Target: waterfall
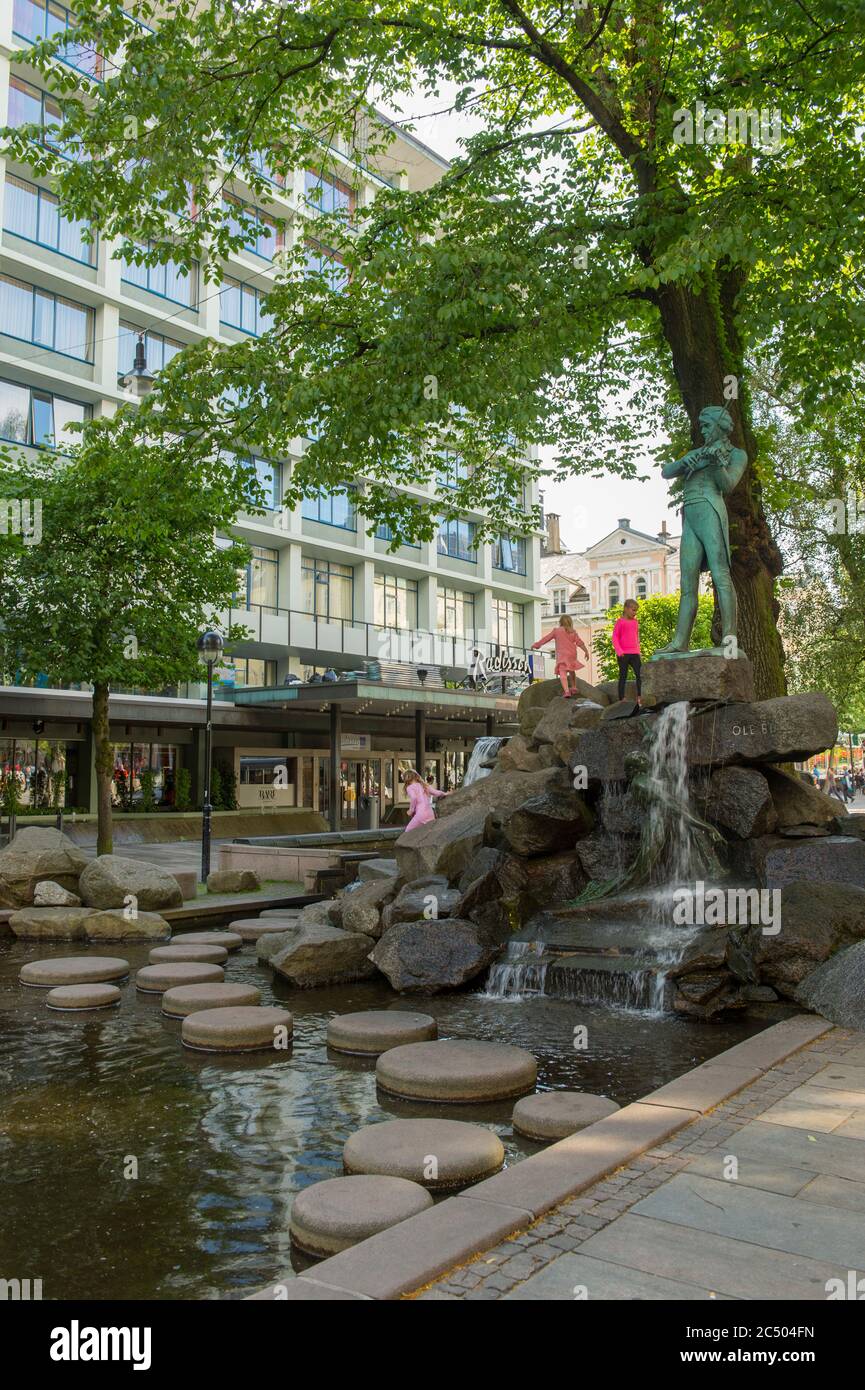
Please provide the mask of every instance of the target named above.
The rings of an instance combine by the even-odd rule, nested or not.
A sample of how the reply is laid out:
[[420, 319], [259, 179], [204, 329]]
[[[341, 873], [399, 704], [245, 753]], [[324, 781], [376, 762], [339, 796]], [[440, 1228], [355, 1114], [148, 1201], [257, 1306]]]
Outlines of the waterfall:
[[687, 752], [689, 706], [686, 702], [677, 702], [666, 707], [659, 716], [651, 744], [648, 774], [650, 785], [658, 793], [650, 799], [644, 824], [642, 840], [654, 865], [652, 877], [655, 883], [683, 883], [695, 877], [695, 843], [685, 813], [690, 805]]
[[496, 753], [504, 740], [500, 737], [492, 736], [482, 736], [477, 739], [471, 753], [468, 765], [461, 785], [465, 787], [482, 778], [488, 776], [492, 769]]
[[527, 994], [534, 995], [544, 994], [548, 962], [540, 959], [544, 951], [544, 943], [539, 941], [508, 942], [504, 959], [490, 967], [486, 981], [484, 993], [491, 998], [517, 1000]]

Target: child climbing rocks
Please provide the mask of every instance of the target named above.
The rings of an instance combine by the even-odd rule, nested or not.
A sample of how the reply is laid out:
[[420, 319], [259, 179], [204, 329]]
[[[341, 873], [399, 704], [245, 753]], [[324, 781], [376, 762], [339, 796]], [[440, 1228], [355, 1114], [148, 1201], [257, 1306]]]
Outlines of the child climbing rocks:
[[641, 706], [641, 663], [638, 613], [638, 605], [636, 599], [629, 599], [624, 602], [622, 615], [614, 625], [612, 635], [612, 644], [618, 660], [618, 700], [624, 699], [628, 668], [632, 668], [636, 682], [637, 704]]
[[[583, 668], [584, 663], [577, 661], [577, 648], [579, 647], [588, 659], [589, 651], [575, 630], [570, 616], [564, 615], [561, 619], [559, 625], [541, 637], [531, 646], [534, 651], [554, 639], [556, 660], [555, 674], [559, 676], [565, 698], [571, 697], [577, 694], [576, 683], [576, 671]], [[574, 679], [573, 689], [569, 681], [572, 675]]]

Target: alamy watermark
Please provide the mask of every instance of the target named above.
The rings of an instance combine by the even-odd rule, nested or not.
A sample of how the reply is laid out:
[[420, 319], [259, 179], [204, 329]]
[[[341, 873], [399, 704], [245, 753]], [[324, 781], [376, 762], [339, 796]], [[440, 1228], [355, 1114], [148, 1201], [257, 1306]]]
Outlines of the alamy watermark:
[[675, 888], [673, 894], [673, 921], [675, 925], [710, 926], [760, 924], [764, 936], [776, 936], [781, 931], [781, 893], [779, 889], [758, 889], [707, 887], [704, 881], [697, 880], [692, 890], [690, 886]]
[[9, 534], [22, 536], [25, 545], [34, 545], [40, 543], [42, 536], [42, 499], [0, 499], [0, 536]]
[[722, 145], [727, 144], [746, 145], [776, 154], [781, 147], [783, 134], [781, 114], [778, 109], [715, 108], [706, 106], [704, 102], [696, 101], [694, 109], [680, 108], [673, 113], [673, 139], [676, 144], [701, 145]]

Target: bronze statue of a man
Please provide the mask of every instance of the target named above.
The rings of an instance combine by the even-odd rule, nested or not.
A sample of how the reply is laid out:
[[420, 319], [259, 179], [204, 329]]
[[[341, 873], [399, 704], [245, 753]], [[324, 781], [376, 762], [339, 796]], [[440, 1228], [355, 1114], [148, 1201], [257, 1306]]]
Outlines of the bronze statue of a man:
[[682, 500], [683, 529], [680, 548], [681, 593], [676, 632], [671, 643], [655, 652], [653, 657], [682, 655], [688, 652], [691, 633], [697, 612], [700, 573], [708, 568], [714, 583], [720, 612], [723, 646], [709, 650], [725, 655], [745, 655], [734, 646], [737, 630], [737, 601], [732, 579], [728, 520], [725, 498], [738, 484], [747, 466], [747, 454], [730, 443], [734, 420], [723, 406], [710, 406], [701, 411], [699, 422], [705, 443], [679, 460], [663, 465], [662, 476], [667, 479], [683, 477]]

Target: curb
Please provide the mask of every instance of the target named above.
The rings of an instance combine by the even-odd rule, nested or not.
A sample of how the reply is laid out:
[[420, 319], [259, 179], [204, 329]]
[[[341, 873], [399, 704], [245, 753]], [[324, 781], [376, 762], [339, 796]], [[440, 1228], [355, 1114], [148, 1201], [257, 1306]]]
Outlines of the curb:
[[574, 1197], [660, 1143], [753, 1082], [771, 1068], [833, 1029], [834, 1024], [813, 1015], [797, 1015], [773, 1026], [696, 1067], [634, 1103], [451, 1198], [324, 1261], [302, 1275], [267, 1286], [244, 1301], [369, 1300], [396, 1300], [422, 1287], [534, 1223], [544, 1212]]

